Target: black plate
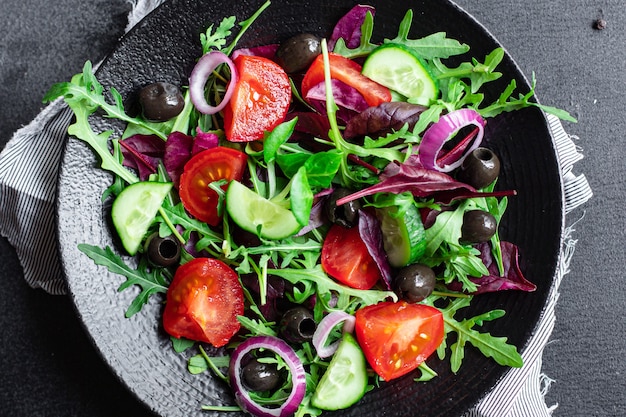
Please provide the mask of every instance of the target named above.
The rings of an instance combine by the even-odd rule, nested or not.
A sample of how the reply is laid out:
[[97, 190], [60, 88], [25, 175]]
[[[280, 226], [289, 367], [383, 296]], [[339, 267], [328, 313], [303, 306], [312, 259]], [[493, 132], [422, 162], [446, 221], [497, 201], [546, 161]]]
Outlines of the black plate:
[[[212, 414], [199, 411], [202, 404], [233, 404], [227, 387], [208, 376], [192, 376], [186, 370], [186, 355], [175, 353], [159, 324], [163, 298], [153, 297], [143, 311], [127, 320], [123, 313], [137, 292], [130, 290], [120, 293], [116, 291], [123, 278], [95, 265], [75, 247], [80, 243], [115, 246], [108, 220], [108, 212], [100, 200], [102, 192], [111, 182], [111, 177], [99, 169], [93, 152], [80, 141], [69, 139], [64, 157], [58, 192], [58, 223], [62, 262], [78, 313], [94, 343], [111, 369], [138, 398], [162, 416], [206, 416]], [[535, 108], [498, 116], [488, 122], [486, 135], [490, 145], [501, 157], [504, 166], [499, 188], [515, 188], [519, 194], [512, 198], [501, 231], [502, 237], [519, 245], [525, 273], [539, 287], [535, 293], [511, 292], [478, 297], [469, 314], [501, 307], [508, 312], [505, 317], [489, 324], [488, 330], [495, 335], [505, 336], [523, 351], [533, 334], [555, 276], [563, 227], [563, 199], [561, 178], [552, 139], [543, 113]], [[155, 80], [164, 80], [185, 84], [194, 60], [200, 54], [199, 35], [210, 24], [218, 24], [222, 17], [234, 15], [240, 20], [249, 17], [263, 1], [211, 2], [196, 0], [174, 0], [163, 5], [132, 30], [103, 64], [97, 75], [105, 87], [114, 86], [126, 97], [131, 97], [139, 87]], [[413, 416], [417, 412], [430, 416], [457, 416], [468, 410], [493, 388], [507, 370], [468, 347], [462, 368], [457, 375], [451, 373], [447, 362], [428, 362], [441, 376], [426, 384], [413, 383], [411, 376], [395, 380], [366, 395], [356, 407], [337, 415], [370, 416]], [[472, 46], [470, 54], [481, 59], [499, 44], [477, 21], [449, 1], [370, 1], [377, 9], [374, 38], [379, 41], [385, 36], [395, 36], [398, 24], [408, 8], [413, 8], [415, 17], [411, 35], [417, 37], [440, 31]], [[357, 2], [342, 0], [274, 1], [241, 41], [241, 46], [272, 43], [299, 32], [306, 31], [328, 36], [335, 21]], [[520, 88], [527, 91], [529, 86], [513, 60], [507, 55], [499, 68], [506, 76], [488, 90], [486, 100], [494, 100], [511, 78], [517, 79]], [[106, 120], [99, 120], [103, 127], [120, 128]]]

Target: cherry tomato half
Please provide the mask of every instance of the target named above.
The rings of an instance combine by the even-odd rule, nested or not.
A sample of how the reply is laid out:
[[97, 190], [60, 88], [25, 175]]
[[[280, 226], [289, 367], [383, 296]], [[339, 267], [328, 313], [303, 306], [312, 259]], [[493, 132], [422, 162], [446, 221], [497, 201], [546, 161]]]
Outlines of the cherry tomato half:
[[322, 246], [321, 261], [322, 268], [326, 273], [345, 285], [358, 289], [371, 289], [381, 277], [380, 271], [375, 261], [370, 254], [359, 233], [358, 227], [346, 228], [337, 224], [333, 224], [329, 230]]
[[383, 302], [359, 309], [356, 313], [355, 332], [359, 343], [370, 365], [378, 375], [387, 381], [402, 376], [416, 368], [434, 352], [444, 339], [444, 323], [442, 313], [436, 308], [421, 304], [413, 304], [403, 301], [398, 302]]
[[[180, 178], [179, 194], [183, 205], [188, 212], [199, 220], [214, 226], [218, 225], [221, 219], [218, 208], [219, 198], [217, 192], [210, 188], [209, 184], [222, 179], [231, 180], [241, 180], [246, 166], [247, 154], [234, 149], [225, 147], [215, 147], [200, 152], [193, 156], [185, 165]], [[228, 185], [224, 185], [222, 189], [226, 190]]]
[[233, 142], [245, 142], [262, 139], [265, 131], [270, 131], [284, 120], [288, 110], [291, 98], [291, 88], [287, 74], [278, 64], [264, 57], [240, 55], [233, 60], [239, 75], [232, 97], [224, 110], [224, 127], [226, 138]]
[[244, 295], [236, 272], [223, 262], [215, 259], [205, 258], [197, 258], [178, 267], [168, 290], [163, 318], [163, 324], [167, 333], [177, 338], [183, 337], [188, 339], [210, 343], [216, 347], [224, 346], [240, 329], [240, 324], [236, 317], [244, 313]]
[[[329, 53], [329, 65], [331, 78], [336, 79], [354, 88], [362, 95], [369, 106], [377, 106], [384, 102], [391, 102], [391, 93], [389, 89], [361, 74], [361, 66], [354, 61], [337, 54]], [[302, 82], [302, 96], [305, 98], [309, 90], [325, 80], [324, 73], [324, 68], [323, 55], [319, 55], [307, 71]]]

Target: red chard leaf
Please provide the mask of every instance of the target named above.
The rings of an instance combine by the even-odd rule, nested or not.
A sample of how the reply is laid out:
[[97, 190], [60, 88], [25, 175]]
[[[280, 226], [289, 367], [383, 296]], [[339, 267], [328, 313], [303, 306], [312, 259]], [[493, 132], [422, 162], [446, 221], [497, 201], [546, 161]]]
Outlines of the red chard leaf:
[[368, 5], [356, 5], [338, 21], [334, 28], [331, 36], [328, 42], [328, 47], [331, 52], [339, 37], [344, 39], [348, 48], [356, 48], [360, 45], [361, 37], [361, 28], [365, 20], [365, 17], [368, 11], [374, 16], [375, 14], [375, 8]]
[[386, 102], [374, 107], [369, 107], [351, 119], [347, 124], [343, 136], [348, 139], [360, 136], [380, 137], [401, 129], [406, 123], [411, 131], [415, 125], [421, 114], [427, 108], [423, 106], [406, 102]]
[[[479, 278], [470, 277], [471, 281], [478, 285], [478, 289], [472, 294], [478, 294], [508, 290], [517, 290], [531, 292], [536, 290], [536, 285], [526, 279], [521, 271], [519, 264], [518, 247], [514, 244], [509, 242], [501, 241], [501, 246], [504, 270], [502, 276], [500, 275], [497, 264], [494, 260], [492, 254], [490, 244], [486, 243], [476, 245], [476, 248], [480, 250], [482, 259], [490, 274]], [[458, 282], [454, 282], [448, 285], [449, 289], [455, 291], [461, 291], [463, 285]]]
[[136, 170], [139, 176], [142, 181], [147, 180], [150, 175], [156, 172], [157, 167], [164, 153], [165, 147], [165, 142], [160, 138], [154, 135], [142, 135], [138, 134], [119, 141], [122, 154], [124, 158], [123, 165]]
[[360, 235], [367, 248], [368, 251], [374, 260], [380, 272], [386, 289], [391, 290], [392, 272], [384, 249], [382, 231], [380, 222], [374, 213], [367, 210], [360, 210], [359, 215], [358, 226]]

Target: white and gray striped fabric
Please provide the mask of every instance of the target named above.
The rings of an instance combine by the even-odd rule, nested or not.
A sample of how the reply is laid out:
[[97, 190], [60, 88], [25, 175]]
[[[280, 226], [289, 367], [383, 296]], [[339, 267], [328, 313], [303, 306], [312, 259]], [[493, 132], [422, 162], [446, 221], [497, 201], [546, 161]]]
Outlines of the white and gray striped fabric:
[[[35, 120], [17, 132], [0, 154], [0, 232], [15, 248], [24, 272], [24, 278], [31, 287], [40, 288], [51, 294], [64, 295], [67, 290], [57, 257], [55, 222], [55, 198], [57, 173], [68, 126], [72, 116], [71, 112], [60, 100], [48, 106]], [[541, 360], [543, 349], [551, 334], [555, 322], [554, 308], [558, 299], [560, 281], [569, 271], [569, 264], [576, 242], [572, 236], [574, 230], [572, 225], [567, 228], [561, 255], [560, 269], [537, 331], [528, 347], [522, 354], [525, 364], [523, 368], [510, 370], [492, 391], [473, 409], [462, 417], [538, 417], [549, 416], [556, 405], [547, 406], [544, 399], [545, 392], [553, 381], [541, 373]], [[574, 175], [572, 166], [583, 157], [572, 139], [565, 131], [557, 118], [549, 116], [548, 120], [555, 139], [559, 160], [564, 178], [566, 213], [570, 213], [590, 199], [592, 192], [584, 175]], [[130, 14], [127, 30], [165, 0], [137, 0]]]

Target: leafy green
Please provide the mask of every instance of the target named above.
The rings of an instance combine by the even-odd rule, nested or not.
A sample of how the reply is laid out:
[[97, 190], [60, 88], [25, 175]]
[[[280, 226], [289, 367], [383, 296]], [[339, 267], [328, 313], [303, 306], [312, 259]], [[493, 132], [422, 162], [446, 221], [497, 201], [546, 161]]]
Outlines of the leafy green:
[[[426, 59], [441, 58], [447, 58], [465, 53], [469, 50], [469, 46], [462, 44], [454, 39], [448, 38], [444, 32], [438, 32], [419, 39], [409, 39], [409, 31], [412, 24], [413, 12], [410, 8], [405, 14], [399, 26], [398, 34], [395, 38], [385, 39], [383, 43], [401, 43], [412, 48], [422, 57]], [[371, 38], [373, 33], [374, 23], [373, 15], [368, 10], [361, 28], [361, 34], [360, 45], [355, 48], [348, 48], [342, 38], [338, 39], [332, 51], [348, 58], [356, 58], [366, 56], [379, 46], [379, 45], [372, 42]]]
[[112, 251], [111, 247], [101, 248], [96, 246], [85, 244], [79, 244], [78, 249], [89, 257], [98, 265], [105, 266], [110, 272], [124, 276], [128, 279], [119, 286], [118, 291], [122, 291], [134, 285], [140, 286], [141, 291], [132, 302], [126, 311], [125, 316], [130, 317], [140, 311], [142, 307], [146, 304], [150, 296], [156, 293], [166, 293], [168, 286], [168, 277], [165, 276], [164, 270], [159, 268], [149, 269], [145, 259], [140, 260], [139, 264], [136, 269], [129, 267], [121, 257]]
[[[385, 43], [391, 42], [405, 45], [422, 57], [433, 75], [438, 79], [442, 96], [431, 105], [429, 111], [421, 115], [420, 122], [413, 130], [413, 134], [418, 135], [431, 123], [437, 121], [442, 111], [450, 111], [466, 107], [475, 108], [484, 118], [493, 117], [499, 114], [533, 106], [567, 121], [576, 122], [575, 118], [565, 111], [551, 106], [542, 105], [533, 100], [536, 80], [534, 72], [530, 91], [515, 98], [513, 94], [517, 86], [516, 80], [511, 80], [496, 102], [482, 106], [484, 97], [480, 90], [483, 85], [501, 78], [502, 73], [495, 71], [505, 55], [503, 48], [497, 48], [487, 55], [482, 63], [473, 57], [467, 62], [462, 62], [457, 68], [448, 68], [441, 60], [467, 53], [471, 49], [468, 45], [447, 37], [443, 32], [434, 33], [418, 39], [409, 38], [410, 29], [413, 23], [413, 11], [409, 9], [401, 21], [396, 37], [384, 40]], [[374, 25], [374, 17], [368, 12], [361, 27], [361, 36], [360, 45], [352, 49], [348, 48], [341, 38], [335, 45], [334, 52], [349, 58], [364, 57], [378, 47], [371, 39]]]
[[357, 47], [352, 49], [348, 48], [343, 38], [339, 38], [335, 44], [333, 52], [344, 56], [348, 58], [357, 58], [366, 56], [379, 46], [371, 42], [371, 38], [373, 33], [374, 21], [372, 13], [368, 11], [365, 16], [364, 21], [361, 27], [361, 34], [360, 45]]
[[[465, 355], [465, 348], [468, 343], [474, 346], [485, 356], [493, 359], [500, 365], [520, 368], [523, 364], [523, 360], [516, 347], [507, 343], [507, 337], [495, 337], [488, 333], [476, 331], [475, 326], [482, 326], [484, 322], [491, 321], [504, 316], [505, 312], [497, 309], [474, 317], [457, 321], [454, 316], [460, 310], [470, 305], [472, 297], [462, 297], [454, 299], [444, 308], [440, 308], [444, 318], [444, 326], [446, 334], [456, 333], [456, 340], [450, 347], [450, 360], [452, 372], [458, 373]], [[437, 351], [440, 359], [444, 359], [447, 347], [446, 338]], [[428, 304], [434, 305], [438, 297], [432, 297], [426, 300]]]
[[[54, 84], [44, 96], [43, 101], [48, 102], [52, 101], [59, 97], [63, 97], [65, 101], [80, 120], [80, 125], [75, 128], [77, 137], [84, 140], [91, 139], [91, 129], [84, 129], [88, 116], [95, 112], [98, 108], [102, 109], [106, 113], [107, 117], [116, 119], [143, 127], [148, 131], [166, 140], [166, 136], [158, 129], [154, 128], [152, 124], [148, 123], [141, 119], [128, 116], [125, 111], [122, 96], [115, 88], [111, 88], [109, 92], [114, 100], [112, 104], [105, 99], [103, 87], [94, 75], [92, 66], [90, 61], [86, 61], [83, 67], [82, 73], [77, 74], [72, 78], [71, 82], [65, 82]], [[86, 139], [81, 138], [81, 133], [85, 133]], [[99, 147], [103, 141], [102, 139], [97, 144]]]
[[[283, 269], [269, 269], [267, 274], [278, 276], [294, 284], [298, 284], [298, 287], [294, 288], [295, 302], [300, 304], [313, 295], [317, 295], [317, 301], [328, 311], [339, 310], [343, 310], [349, 313], [353, 313], [360, 307], [391, 299], [392, 300], [397, 300], [396, 294], [391, 291], [367, 290], [360, 290], [351, 288], [338, 283], [327, 275], [322, 269], [321, 265], [316, 265], [310, 268], [302, 269], [285, 268]], [[337, 297], [336, 301], [336, 305], [332, 306], [333, 295]]]
[[221, 50], [226, 45], [227, 39], [232, 33], [232, 30], [235, 25], [236, 20], [235, 16], [231, 16], [223, 18], [218, 27], [213, 32], [214, 25], [212, 24], [208, 26], [205, 32], [200, 34], [200, 40], [202, 47], [202, 53], [205, 54], [212, 50]]
[[452, 56], [464, 54], [470, 50], [469, 46], [465, 44], [461, 44], [458, 40], [448, 38], [444, 32], [438, 32], [419, 39], [409, 39], [409, 32], [412, 24], [413, 12], [410, 8], [406, 13], [399, 26], [398, 34], [395, 39], [387, 40], [386, 38], [385, 42], [400, 43], [414, 49], [423, 59], [448, 58]]

